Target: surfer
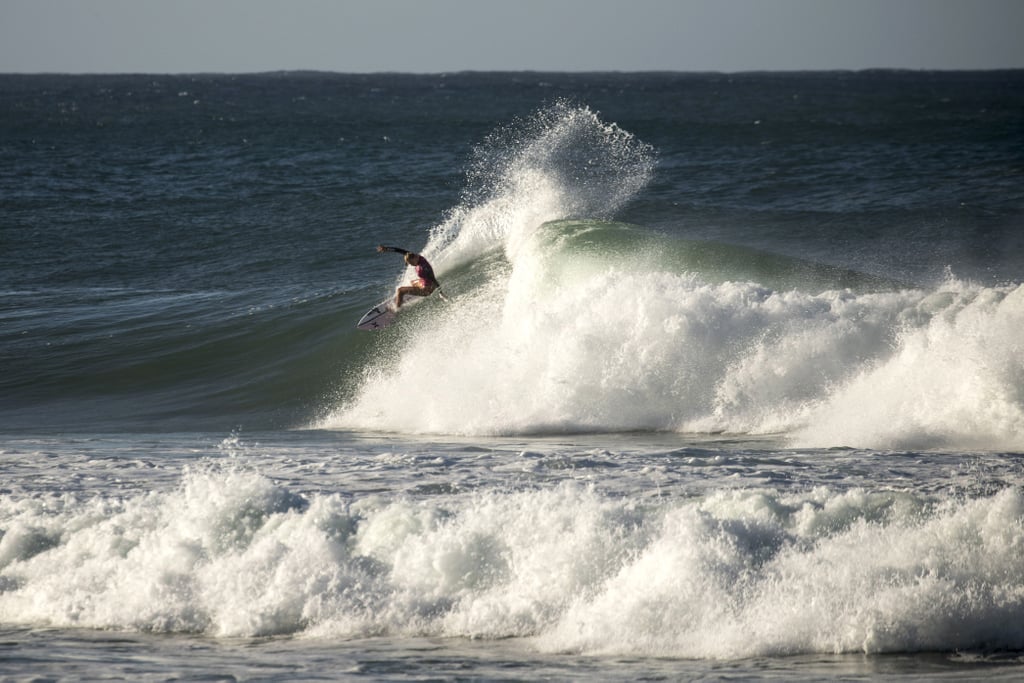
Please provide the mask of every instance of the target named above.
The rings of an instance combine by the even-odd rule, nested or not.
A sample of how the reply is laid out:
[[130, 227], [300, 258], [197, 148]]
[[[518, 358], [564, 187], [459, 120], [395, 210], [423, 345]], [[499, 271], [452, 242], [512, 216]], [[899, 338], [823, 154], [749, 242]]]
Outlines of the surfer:
[[435, 276], [431, 265], [423, 256], [400, 248], [381, 245], [377, 247], [377, 252], [394, 252], [402, 254], [407, 265], [415, 268], [417, 277], [409, 285], [398, 287], [396, 291], [395, 306], [396, 310], [401, 307], [404, 297], [411, 295], [425, 297], [431, 295], [434, 291], [439, 289], [440, 285]]

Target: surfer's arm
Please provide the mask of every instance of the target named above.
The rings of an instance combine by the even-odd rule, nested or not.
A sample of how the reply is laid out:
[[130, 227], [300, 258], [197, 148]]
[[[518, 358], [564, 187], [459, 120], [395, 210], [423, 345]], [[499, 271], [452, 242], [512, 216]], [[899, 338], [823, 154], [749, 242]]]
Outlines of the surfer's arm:
[[376, 250], [381, 253], [386, 252], [395, 252], [404, 255], [412, 252], [410, 252], [401, 248], [390, 246], [379, 245]]

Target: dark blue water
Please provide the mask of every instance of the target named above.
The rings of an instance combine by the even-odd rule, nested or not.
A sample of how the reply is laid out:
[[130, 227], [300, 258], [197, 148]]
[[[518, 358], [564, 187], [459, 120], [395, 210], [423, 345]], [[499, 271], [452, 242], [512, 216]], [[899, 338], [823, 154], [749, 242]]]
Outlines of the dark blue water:
[[[102, 677], [106, 661], [125, 675], [214, 676], [246, 659], [243, 676], [459, 677], [640, 676], [769, 675], [805, 679], [868, 675], [954, 676], [1018, 674], [1024, 423], [1024, 72], [349, 75], [314, 73], [243, 75], [0, 76], [0, 460], [0, 627], [23, 655], [0, 665], [4, 676]], [[380, 243], [424, 251], [451, 301], [432, 297], [409, 308], [384, 332], [357, 332], [354, 322], [408, 277], [396, 255], [375, 252]], [[183, 647], [197, 654], [189, 668], [172, 662]]]

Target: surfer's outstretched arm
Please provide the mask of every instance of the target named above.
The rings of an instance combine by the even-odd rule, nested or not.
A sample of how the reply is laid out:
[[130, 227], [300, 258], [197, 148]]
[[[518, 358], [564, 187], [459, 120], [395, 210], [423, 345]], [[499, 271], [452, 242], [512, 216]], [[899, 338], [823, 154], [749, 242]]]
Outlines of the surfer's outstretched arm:
[[381, 253], [386, 252], [393, 252], [405, 255], [406, 254], [413, 253], [404, 249], [396, 247], [390, 246], [379, 245], [376, 250]]

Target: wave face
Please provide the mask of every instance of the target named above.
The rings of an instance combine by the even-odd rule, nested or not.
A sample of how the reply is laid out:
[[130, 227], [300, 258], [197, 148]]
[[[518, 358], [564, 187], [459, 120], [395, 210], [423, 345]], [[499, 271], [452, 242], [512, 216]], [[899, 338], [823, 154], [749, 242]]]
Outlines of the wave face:
[[67, 495], [43, 499], [0, 499], [6, 532], [0, 542], [0, 619], [3, 623], [251, 637], [288, 634], [333, 638], [404, 636], [493, 638], [528, 637], [540, 651], [702, 658], [735, 658], [809, 653], [949, 651], [963, 649], [1020, 649], [1024, 646], [1022, 585], [1024, 496], [1014, 487], [971, 500], [906, 491], [720, 489], [705, 496], [651, 499], [604, 494], [574, 482], [515, 491], [486, 488], [471, 495], [403, 497], [324, 492], [303, 495], [243, 468], [206, 463], [187, 468], [178, 487], [162, 491], [100, 497]]
[[590, 111], [561, 105], [496, 136], [500, 144], [482, 149], [475, 167], [479, 184], [433, 233], [425, 253], [437, 262], [457, 300], [414, 310], [370, 366], [353, 398], [318, 421], [316, 426], [403, 432], [489, 435], [644, 430], [786, 435], [793, 445], [889, 448], [937, 447], [1019, 449], [1024, 443], [1024, 350], [1014, 336], [1024, 320], [1024, 293], [1019, 285], [983, 286], [948, 277], [936, 286], [923, 288], [747, 248], [688, 240], [594, 217], [609, 216], [649, 182], [653, 162], [650, 150], [616, 127], [603, 124]]

